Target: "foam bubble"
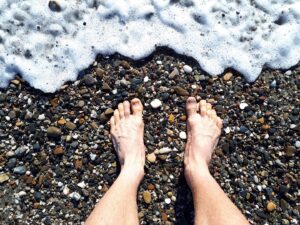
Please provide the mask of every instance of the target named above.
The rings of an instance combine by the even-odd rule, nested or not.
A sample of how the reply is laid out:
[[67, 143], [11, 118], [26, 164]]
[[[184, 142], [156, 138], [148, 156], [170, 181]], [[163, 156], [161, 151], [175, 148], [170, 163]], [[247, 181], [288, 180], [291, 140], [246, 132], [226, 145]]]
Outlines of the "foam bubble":
[[0, 7], [0, 87], [5, 87], [15, 74], [19, 73], [34, 87], [46, 92], [53, 92], [67, 81], [76, 79], [79, 72], [92, 63], [98, 53], [108, 55], [117, 52], [133, 59], [140, 59], [147, 56], [153, 52], [156, 46], [166, 46], [181, 54], [195, 58], [203, 69], [210, 74], [215, 75], [222, 73], [225, 69], [230, 67], [242, 73], [248, 81], [254, 81], [260, 73], [263, 67], [288, 69], [298, 63], [300, 59], [300, 0], [294, 0], [241, 0], [237, 1], [215, 0], [94, 0], [69, 1], [65, 0], [48, 1], [44, 0], [37, 2], [33, 0], [1, 0]]

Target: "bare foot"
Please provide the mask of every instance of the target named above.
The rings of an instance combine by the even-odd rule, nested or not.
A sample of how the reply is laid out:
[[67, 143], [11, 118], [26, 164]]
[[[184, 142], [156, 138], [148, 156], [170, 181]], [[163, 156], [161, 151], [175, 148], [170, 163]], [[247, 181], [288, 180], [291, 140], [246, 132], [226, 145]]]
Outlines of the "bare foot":
[[[222, 120], [216, 115], [216, 111], [212, 109], [211, 104], [206, 102], [205, 100], [201, 100], [199, 106], [199, 110], [195, 97], [189, 97], [186, 104], [187, 116], [188, 116], [187, 123], [187, 134], [188, 134], [186, 147], [185, 152], [184, 160], [185, 170], [185, 176], [188, 183], [191, 188], [199, 177], [204, 173], [208, 173], [208, 165], [211, 159], [211, 156], [215, 147], [216, 147], [221, 131], [222, 124]], [[199, 113], [196, 111], [200, 111]]]
[[133, 177], [139, 178], [141, 180], [144, 174], [145, 154], [145, 148], [143, 139], [144, 131], [144, 125], [142, 117], [143, 105], [139, 99], [135, 98], [131, 102], [125, 101], [119, 104], [113, 115], [110, 120], [111, 130], [111, 135], [114, 147], [118, 155], [119, 160], [121, 165], [121, 170], [129, 174]]

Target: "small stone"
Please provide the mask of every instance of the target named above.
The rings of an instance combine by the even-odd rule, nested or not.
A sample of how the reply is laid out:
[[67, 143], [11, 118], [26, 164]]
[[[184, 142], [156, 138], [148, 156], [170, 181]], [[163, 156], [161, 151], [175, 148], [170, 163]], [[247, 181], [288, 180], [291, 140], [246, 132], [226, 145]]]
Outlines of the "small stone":
[[53, 137], [56, 138], [61, 136], [62, 134], [61, 130], [59, 128], [52, 126], [53, 127], [49, 127], [47, 130], [47, 134], [49, 137]]
[[127, 70], [130, 69], [131, 66], [130, 65], [127, 61], [123, 60], [120, 62], [120, 66], [121, 66], [125, 69]]
[[64, 150], [62, 146], [58, 146], [54, 149], [53, 154], [56, 155], [63, 155], [64, 154]]
[[109, 116], [113, 114], [114, 112], [115, 111], [111, 108], [109, 108], [105, 110], [104, 114], [105, 116]]
[[9, 176], [6, 174], [0, 174], [0, 183], [3, 183], [9, 180]]
[[78, 104], [79, 107], [83, 107], [85, 104], [86, 103], [82, 100], [81, 99], [78, 103]]
[[20, 174], [21, 175], [25, 174], [26, 170], [25, 166], [17, 166], [19, 167], [15, 167], [13, 170], [14, 173], [16, 174]]
[[242, 102], [242, 104], [241, 102], [239, 106], [241, 110], [244, 110], [247, 106], [248, 108], [248, 104], [244, 102]]
[[295, 144], [296, 148], [300, 148], [300, 141], [296, 141]]
[[223, 78], [225, 81], [229, 81], [233, 75], [233, 73], [231, 72], [227, 72], [223, 77]]
[[174, 123], [175, 117], [173, 114], [171, 114], [168, 116], [168, 120], [170, 123]]
[[11, 79], [11, 83], [17, 85], [21, 84], [20, 83], [20, 81], [16, 79], [12, 80]]
[[296, 151], [296, 148], [293, 146], [287, 146], [285, 150], [286, 156], [291, 157], [293, 157]]
[[276, 208], [277, 207], [275, 203], [271, 201], [269, 203], [268, 201], [267, 208], [268, 212], [273, 212]]
[[187, 137], [187, 136], [186, 132], [182, 131], [179, 133], [179, 136], [180, 138], [185, 140]]
[[162, 106], [162, 102], [158, 99], [153, 99], [155, 100], [152, 100], [150, 104], [152, 108], [156, 109]]
[[169, 147], [165, 147], [160, 149], [157, 151], [157, 154], [164, 154], [172, 152], [172, 149], [168, 148]]
[[264, 124], [265, 120], [263, 117], [261, 118], [259, 118], [258, 121], [259, 123]]
[[170, 204], [171, 203], [171, 199], [170, 198], [166, 198], [165, 201], [166, 204]]
[[86, 86], [91, 86], [95, 84], [97, 82], [95, 78], [90, 74], [88, 74], [84, 76], [83, 79], [84, 84], [88, 85]]
[[76, 159], [74, 163], [74, 165], [75, 169], [80, 170], [82, 167], [83, 166], [82, 159]]
[[102, 86], [102, 90], [107, 92], [111, 90], [111, 87], [105, 82], [103, 82]]
[[265, 124], [262, 126], [262, 130], [269, 130], [270, 129], [270, 125]]
[[84, 181], [83, 181], [79, 183], [78, 182], [77, 186], [83, 189], [87, 186], [86, 185]]
[[169, 74], [169, 78], [172, 79], [176, 76], [179, 75], [179, 72], [177, 68], [174, 68], [172, 72]]
[[60, 121], [59, 119], [57, 123], [60, 125], [65, 125], [66, 122], [65, 119], [61, 118]]
[[80, 194], [76, 192], [73, 192], [69, 194], [69, 197], [74, 200], [77, 201], [79, 201], [81, 199], [81, 195]]
[[65, 125], [65, 126], [68, 130], [72, 130], [76, 129], [76, 124], [73, 123], [69, 121], [67, 121]]
[[175, 86], [174, 89], [174, 90], [176, 93], [177, 94], [181, 96], [189, 96], [189, 92], [187, 91], [183, 88], [179, 86]]
[[9, 169], [12, 169], [16, 166], [17, 162], [16, 158], [10, 158], [6, 165]]
[[149, 184], [147, 187], [148, 190], [154, 190], [155, 188], [156, 187], [152, 184]]
[[63, 190], [63, 194], [65, 195], [69, 195], [70, 191], [70, 190], [67, 185], [66, 185]]
[[161, 215], [162, 215], [162, 219], [163, 221], [167, 221], [168, 219], [168, 215], [167, 214], [163, 212]]
[[147, 160], [152, 163], [155, 163], [156, 159], [156, 157], [155, 153], [152, 153], [147, 155]]
[[184, 65], [183, 68], [184, 72], [190, 74], [192, 72], [192, 68], [188, 65]]
[[151, 202], [151, 193], [148, 191], [144, 191], [143, 194], [143, 198], [145, 203], [150, 204]]

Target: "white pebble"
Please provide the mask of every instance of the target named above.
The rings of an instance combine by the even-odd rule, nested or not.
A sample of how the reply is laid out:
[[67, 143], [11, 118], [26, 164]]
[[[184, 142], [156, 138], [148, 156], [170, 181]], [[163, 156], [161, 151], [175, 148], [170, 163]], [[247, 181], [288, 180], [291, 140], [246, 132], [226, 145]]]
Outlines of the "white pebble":
[[261, 192], [262, 190], [262, 186], [261, 185], [257, 185], [257, 189]]
[[70, 194], [69, 195], [70, 198], [75, 200], [78, 201], [80, 200], [81, 196], [80, 194], [76, 192], [73, 192]]
[[45, 115], [44, 114], [40, 114], [38, 117], [38, 120], [44, 120], [45, 119]]
[[186, 132], [183, 131], [179, 133], [179, 137], [182, 139], [186, 139], [187, 137], [187, 136]]
[[170, 204], [171, 203], [171, 199], [170, 198], [166, 198], [165, 201], [166, 204]]
[[63, 183], [61, 182], [59, 182], [57, 183], [58, 187], [62, 187], [63, 185]]
[[113, 89], [115, 90], [112, 90], [112, 94], [117, 94], [117, 89]]
[[176, 196], [172, 196], [171, 199], [172, 201], [176, 202]]
[[183, 68], [184, 72], [190, 74], [192, 72], [192, 68], [190, 66], [186, 65], [184, 65]]
[[248, 108], [248, 104], [244, 102], [242, 102], [241, 104], [240, 102], [240, 106], [239, 104], [240, 109], [244, 110], [247, 106]]
[[92, 153], [90, 153], [90, 159], [93, 161], [96, 159], [97, 155]]
[[27, 195], [28, 194], [24, 191], [20, 191], [17, 195], [20, 197]]
[[298, 125], [292, 124], [291, 124], [290, 127], [292, 129], [293, 129]]
[[229, 127], [226, 127], [224, 130], [226, 134], [229, 134], [231, 130], [230, 129]]
[[147, 76], [145, 76], [144, 79], [144, 83], [148, 82], [149, 81], [149, 77]]
[[285, 72], [285, 75], [289, 75], [288, 76], [292, 74], [292, 72], [293, 71], [289, 70]]
[[78, 183], [77, 186], [83, 189], [87, 186], [86, 185], [83, 180], [82, 182]]
[[66, 195], [68, 195], [70, 192], [70, 190], [67, 185], [66, 185], [63, 190], [63, 194]]
[[150, 104], [152, 108], [156, 109], [160, 107], [162, 104], [162, 103], [159, 99], [155, 99], [153, 100], [152, 100]]
[[158, 64], [159, 65], [163, 64], [162, 63], [162, 61], [159, 60], [155, 62]]
[[300, 141], [296, 141], [295, 144], [296, 148], [300, 148]]
[[167, 148], [169, 147], [165, 147], [160, 149], [157, 151], [157, 154], [165, 154], [173, 151], [171, 150], [173, 149]]
[[94, 109], [93, 111], [92, 109], [90, 117], [93, 118], [97, 118], [97, 113]]

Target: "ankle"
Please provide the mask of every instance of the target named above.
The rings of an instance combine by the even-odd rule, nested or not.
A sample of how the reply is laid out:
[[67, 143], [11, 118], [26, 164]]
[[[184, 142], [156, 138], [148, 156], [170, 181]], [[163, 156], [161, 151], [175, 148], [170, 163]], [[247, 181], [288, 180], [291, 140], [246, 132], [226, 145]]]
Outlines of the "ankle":
[[190, 163], [187, 165], [185, 165], [185, 169], [184, 172], [186, 180], [192, 192], [195, 190], [197, 190], [200, 185], [204, 182], [211, 177], [211, 175], [208, 168], [208, 164], [204, 161], [203, 162], [195, 164], [194, 163]]
[[144, 177], [144, 168], [143, 166], [131, 165], [130, 164], [128, 165], [126, 164], [121, 167], [121, 171], [120, 176], [125, 177], [130, 182], [137, 183], [139, 184], [142, 180]]

